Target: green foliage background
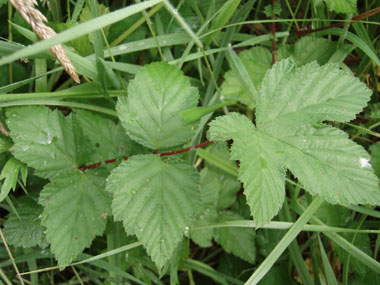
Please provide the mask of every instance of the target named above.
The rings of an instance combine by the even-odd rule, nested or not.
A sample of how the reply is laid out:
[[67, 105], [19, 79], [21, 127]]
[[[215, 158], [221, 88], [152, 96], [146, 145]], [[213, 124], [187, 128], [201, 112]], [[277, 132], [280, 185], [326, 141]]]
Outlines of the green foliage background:
[[[7, 1], [0, 1], [0, 14], [9, 20], [8, 30], [1, 28], [0, 55], [0, 167], [3, 249], [0, 276], [6, 284], [24, 283], [23, 277], [35, 285], [71, 282], [102, 284], [270, 284], [274, 282], [312, 284], [375, 284], [379, 282], [380, 265], [378, 261], [380, 217], [376, 207], [380, 205], [379, 177], [380, 163], [378, 94], [379, 56], [377, 1], [289, 1], [279, 2], [247, 0], [209, 1], [171, 1], [166, 0], [132, 1], [49, 1], [35, 7], [47, 16], [49, 26], [56, 30], [58, 36], [40, 42], [29, 26]], [[61, 43], [83, 82], [77, 85], [64, 73], [47, 49]]]

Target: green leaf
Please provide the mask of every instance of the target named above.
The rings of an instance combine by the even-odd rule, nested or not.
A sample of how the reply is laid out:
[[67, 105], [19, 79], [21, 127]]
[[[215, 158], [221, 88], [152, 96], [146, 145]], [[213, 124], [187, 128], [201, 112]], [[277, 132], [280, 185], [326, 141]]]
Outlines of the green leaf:
[[325, 1], [327, 6], [331, 11], [335, 11], [337, 13], [355, 13], [357, 9], [357, 0], [323, 0]]
[[121, 121], [129, 136], [139, 143], [151, 149], [161, 149], [181, 145], [188, 141], [193, 136], [192, 126], [185, 126], [185, 122], [181, 115], [182, 111], [196, 106], [198, 101], [199, 95], [196, 88], [191, 87], [189, 80], [179, 70], [172, 66], [165, 63], [154, 63], [147, 66], [136, 74], [136, 78], [128, 85], [128, 97], [120, 97], [117, 106], [117, 111]]
[[16, 189], [17, 181], [19, 174], [20, 170], [22, 170], [22, 168], [26, 168], [26, 166], [18, 160], [12, 157], [7, 161], [2, 170], [0, 176], [0, 181], [4, 179], [4, 181], [1, 188], [0, 198], [0, 202], [4, 200], [8, 195], [11, 189], [15, 190]]
[[194, 123], [204, 116], [215, 111], [216, 110], [225, 106], [235, 105], [237, 103], [234, 101], [223, 101], [214, 105], [202, 107], [194, 107], [183, 111], [181, 114], [184, 119], [186, 124]]
[[0, 8], [6, 3], [9, 1], [7, 0], [0, 0]]
[[293, 45], [285, 45], [281, 46], [277, 52], [276, 56], [276, 60], [284, 59], [288, 57], [292, 57], [295, 61], [298, 66], [301, 66], [310, 63], [314, 61], [321, 65], [326, 64], [337, 50], [337, 43], [328, 40], [323, 38], [318, 38], [310, 36], [304, 36]]
[[42, 223], [47, 229], [47, 239], [61, 267], [68, 264], [85, 248], [90, 245], [95, 236], [103, 233], [110, 207], [110, 198], [104, 190], [107, 173], [104, 169], [98, 169], [82, 173], [78, 168], [83, 164], [89, 163], [93, 149], [90, 143], [84, 136], [73, 115], [65, 117], [58, 110], [52, 111], [47, 107], [28, 107], [12, 108], [7, 110], [7, 122], [11, 132], [11, 136], [15, 143], [13, 148], [15, 157], [36, 169], [36, 174], [50, 179], [51, 183], [47, 185], [41, 193], [39, 203], [44, 206]]
[[234, 141], [231, 151], [231, 158], [240, 160], [239, 178], [244, 184], [244, 192], [247, 197], [247, 201], [250, 206], [252, 214], [258, 226], [262, 225], [271, 219], [280, 209], [284, 200], [284, 196], [285, 170], [282, 163], [283, 159], [276, 151], [281, 149], [281, 145], [265, 134], [258, 133], [251, 122], [244, 116], [237, 113], [230, 113], [230, 115], [217, 118], [210, 125], [210, 137], [214, 140], [224, 140], [233, 139]]
[[378, 190], [378, 179], [374, 174], [369, 162], [370, 158], [366, 151], [360, 146], [348, 139], [348, 135], [342, 131], [331, 127], [322, 127], [320, 128], [311, 128], [302, 132], [292, 137], [282, 138], [282, 142], [288, 146], [285, 151], [287, 155], [286, 162], [287, 166], [311, 194], [317, 194], [321, 196], [329, 203], [347, 206], [354, 204], [376, 204], [380, 203], [380, 194]]
[[279, 15], [281, 14], [281, 6], [279, 2], [275, 2], [274, 6], [270, 5], [270, 4], [265, 6], [264, 9], [264, 14], [269, 18], [276, 15], [276, 14]]
[[47, 239], [51, 246], [51, 250], [55, 255], [59, 265], [64, 266], [72, 262], [85, 248], [90, 246], [93, 239], [97, 236], [103, 234], [106, 224], [106, 218], [110, 211], [110, 198], [108, 193], [104, 191], [106, 172], [97, 169], [82, 173], [78, 171], [64, 173], [57, 176], [44, 188], [40, 195], [39, 203], [44, 206], [42, 224], [47, 228], [46, 233]]
[[218, 118], [210, 124], [209, 137], [214, 140], [235, 140], [231, 149], [231, 157], [240, 161], [239, 179], [244, 183], [245, 194], [253, 216], [259, 226], [267, 222], [278, 212], [284, 198], [284, 183], [286, 167], [294, 174], [310, 193], [320, 195], [328, 202], [345, 206], [359, 203], [380, 205], [380, 196], [378, 181], [369, 163], [369, 156], [363, 148], [348, 139], [345, 133], [337, 129], [321, 124], [325, 120], [345, 122], [354, 118], [356, 113], [360, 112], [370, 97], [371, 91], [351, 75], [338, 69], [335, 65], [327, 65], [320, 67], [315, 62], [296, 69], [295, 63], [289, 60], [284, 60], [274, 65], [264, 78], [257, 103], [256, 120], [256, 127], [245, 116], [235, 113]]
[[211, 28], [210, 29], [211, 31], [216, 30], [222, 29], [227, 23], [230, 19], [237, 8], [241, 1], [242, 0], [227, 0], [223, 5], [218, 11], [219, 11], [219, 13], [212, 22]]
[[[214, 177], [210, 177], [210, 172], [212, 176], [212, 171], [210, 168], [204, 167], [200, 173], [200, 181], [201, 189], [200, 194], [201, 206], [193, 223], [193, 227], [200, 227], [209, 225], [215, 223], [217, 216], [216, 206], [217, 206], [220, 188], [220, 185], [218, 179]], [[191, 231], [191, 237], [193, 241], [202, 247], [208, 247], [212, 245], [213, 229], [209, 228], [210, 229], [203, 229], [199, 230]]]
[[122, 88], [119, 79], [108, 63], [110, 63], [98, 57], [97, 62], [97, 66], [99, 74], [101, 74], [101, 77], [104, 82], [104, 86], [106, 87], [111, 86], [109, 87], [113, 88], [120, 90]]
[[380, 142], [376, 142], [378, 143], [371, 145], [370, 149], [371, 155], [371, 164], [374, 169], [375, 173], [379, 178], [380, 176]]
[[233, 47], [229, 46], [227, 56], [228, 61], [233, 72], [237, 77], [241, 85], [244, 89], [246, 94], [249, 96], [248, 98], [251, 104], [250, 104], [252, 109], [256, 104], [256, 102], [258, 95], [257, 89], [255, 85], [250, 77], [250, 73], [248, 72], [239, 56], [236, 53], [232, 48]]
[[[208, 228], [206, 229], [199, 229], [193, 230], [190, 232], [190, 236], [193, 241], [197, 244], [202, 247], [208, 247], [212, 246], [212, 240], [214, 232], [214, 228]], [[193, 227], [198, 227], [207, 226], [216, 222], [217, 216], [217, 212], [215, 207], [207, 207], [209, 208], [202, 209], [197, 216], [195, 222], [193, 223]]]
[[[87, 4], [82, 10], [80, 16], [80, 22], [83, 23], [84, 23], [94, 18], [91, 11], [91, 6], [90, 8]], [[103, 4], [96, 5], [97, 7], [97, 13], [96, 11], [97, 16], [101, 16], [109, 13], [109, 7], [104, 6]], [[108, 31], [110, 27], [111, 26], [107, 26], [102, 28], [106, 36], [108, 35]], [[92, 34], [89, 34], [88, 36], [91, 42], [93, 42], [93, 39]]]
[[132, 141], [126, 134], [121, 124], [117, 124], [111, 120], [89, 111], [76, 109], [75, 112], [76, 116], [75, 116], [78, 123], [82, 129], [85, 136], [89, 139], [92, 149], [97, 150], [92, 155], [92, 161], [98, 162], [99, 161], [103, 161], [115, 158], [119, 158], [130, 155], [140, 153], [145, 150], [144, 148]]
[[257, 247], [258, 251], [263, 257], [267, 257], [281, 240], [284, 235], [285, 235], [285, 231], [281, 230], [277, 230], [267, 229], [264, 228], [257, 231], [256, 238]]
[[367, 87], [351, 74], [338, 68], [336, 64], [329, 64], [321, 66], [314, 62], [304, 66], [297, 68], [294, 62], [290, 60], [284, 60], [279, 62], [268, 72], [263, 81], [260, 99], [258, 102], [256, 117], [257, 126], [260, 130], [272, 133], [276, 133], [276, 137], [280, 137], [284, 135], [294, 134], [300, 127], [306, 127], [311, 124], [319, 123], [325, 120], [333, 121], [346, 122], [355, 118], [355, 114], [359, 113], [366, 104], [369, 99], [371, 92]]
[[370, 103], [366, 109], [365, 114], [368, 118], [377, 120], [380, 119], [380, 103]]
[[272, 266], [268, 273], [265, 276], [260, 282], [260, 285], [270, 285], [274, 284], [279, 285], [294, 285], [299, 284], [290, 276], [288, 266], [287, 262], [283, 262], [278, 265]]
[[[234, 176], [230, 175], [208, 160], [205, 160], [205, 166], [200, 173], [201, 180], [201, 199], [202, 203], [201, 210], [198, 214], [193, 224], [193, 227], [201, 227], [216, 223], [217, 213], [217, 209], [226, 209], [236, 202], [236, 195], [241, 186]], [[230, 160], [227, 144], [223, 142], [224, 143], [216, 143], [206, 149], [206, 152], [215, 156], [222, 160], [226, 164], [236, 168], [235, 164], [236, 163]], [[191, 232], [191, 237], [193, 241], [202, 247], [208, 247], [212, 245], [213, 228], [209, 228], [207, 229], [198, 229]]]
[[326, 276], [327, 282], [327, 284], [338, 285], [338, 283], [334, 275], [334, 273], [332, 267], [330, 263], [327, 255], [320, 238], [318, 234], [318, 237], [319, 249], [322, 261], [323, 268]]
[[[241, 187], [241, 183], [237, 181], [236, 176], [231, 175], [227, 173], [212, 162], [205, 160], [205, 167], [208, 171], [203, 180], [201, 180], [201, 185], [207, 185], [207, 181], [214, 183], [216, 187], [214, 189], [218, 190], [217, 203], [217, 209], [224, 209], [228, 208], [235, 203], [236, 199], [236, 195]], [[230, 159], [228, 147], [226, 143], [220, 143], [220, 142], [212, 145], [205, 150], [211, 154], [216, 156], [232, 168], [232, 167], [236, 167], [236, 163]], [[203, 189], [202, 192], [206, 192]]]
[[18, 216], [13, 212], [9, 215], [4, 223], [4, 228], [3, 233], [6, 239], [7, 243], [16, 247], [21, 247], [28, 248], [38, 246], [42, 248], [46, 248], [47, 244], [45, 239], [44, 228], [41, 224], [41, 219], [42, 207], [38, 205], [36, 199], [30, 195], [18, 199], [18, 205], [17, 210]]
[[89, 162], [89, 158], [92, 151], [88, 144], [87, 139], [82, 135], [81, 131], [74, 122], [72, 115], [64, 117], [62, 113], [57, 110], [53, 111], [46, 107], [38, 106], [27, 106], [7, 109], [7, 123], [11, 131], [10, 133], [11, 137], [15, 143], [13, 149], [15, 157], [28, 165], [36, 169], [36, 174], [44, 178], [52, 178], [60, 174], [75, 170], [80, 166]]
[[165, 158], [153, 155], [137, 155], [123, 162], [114, 170], [108, 179], [107, 190], [113, 193], [114, 198], [112, 208], [115, 219], [122, 221], [128, 234], [135, 234], [145, 247], [148, 253], [159, 268], [162, 268], [171, 257], [178, 244], [182, 240], [185, 229], [190, 226], [192, 217], [199, 205], [199, 177], [195, 169], [182, 160], [174, 158]]
[[8, 151], [12, 146], [12, 145], [11, 141], [7, 137], [0, 135], [0, 153], [2, 153]]
[[[326, 225], [334, 227], [342, 227], [347, 225], [347, 224], [350, 220], [351, 213], [352, 211], [344, 207], [337, 205], [333, 205], [326, 203], [324, 203], [318, 210], [315, 215], [317, 217], [321, 219]], [[305, 202], [307, 206], [307, 203], [306, 198], [305, 200], [301, 200], [301, 202]]]
[[[340, 261], [344, 266], [348, 266], [347, 261], [348, 253], [351, 257], [349, 261], [349, 265], [351, 270], [359, 275], [364, 277], [368, 271], [370, 271], [366, 264], [364, 264], [357, 259], [352, 255], [341, 247], [337, 244], [335, 244], [336, 249], [338, 257]], [[346, 233], [340, 233], [343, 237], [370, 257], [372, 255], [371, 244], [370, 239], [368, 234], [358, 234], [358, 235]], [[350, 224], [347, 228], [357, 229], [358, 223], [354, 221], [354, 222]], [[355, 238], [353, 241], [353, 236]]]
[[55, 45], [64, 43], [73, 39], [97, 30], [107, 26], [123, 19], [131, 15], [138, 13], [159, 3], [163, 0], [149, 0], [142, 3], [137, 4], [126, 7], [101, 16], [90, 20], [86, 22], [76, 26], [68, 29], [60, 33], [53, 37], [43, 41], [38, 42], [24, 49], [15, 52], [11, 55], [0, 59], [0, 66], [14, 61], [20, 58], [28, 57], [44, 50], [46, 50]]
[[[64, 44], [73, 48], [77, 51], [80, 56], [87, 56], [93, 53], [94, 51], [93, 45], [90, 43], [89, 39], [89, 35], [84, 35], [84, 36], [76, 38]], [[49, 21], [48, 26], [52, 27], [57, 33], [61, 32], [69, 28], [75, 27], [77, 24], [72, 22], [60, 23], [54, 23], [50, 22]]]
[[[227, 227], [222, 228], [214, 228], [214, 237], [216, 241], [220, 244], [227, 253], [231, 253], [237, 256], [250, 263], [255, 263], [256, 257], [255, 236], [255, 232], [251, 229], [247, 228]], [[237, 220], [243, 220], [243, 217], [235, 213], [228, 211], [224, 211], [219, 213], [218, 222], [223, 222]]]
[[[258, 90], [264, 76], [268, 69], [270, 69], [272, 65], [272, 58], [270, 53], [267, 49], [260, 47], [256, 47], [239, 53], [239, 57], [249, 75], [251, 80], [255, 86]], [[221, 96], [226, 100], [235, 100], [240, 102], [246, 105], [250, 108], [254, 107], [256, 102], [252, 101], [252, 95], [249, 94], [239, 78], [235, 71], [231, 70], [225, 74], [225, 80], [221, 87]], [[255, 98], [258, 95], [254, 94]]]

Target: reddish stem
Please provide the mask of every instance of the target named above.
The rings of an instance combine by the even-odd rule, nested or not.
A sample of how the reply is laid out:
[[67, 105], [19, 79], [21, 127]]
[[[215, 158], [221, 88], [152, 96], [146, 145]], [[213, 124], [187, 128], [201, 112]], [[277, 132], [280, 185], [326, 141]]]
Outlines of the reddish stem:
[[[159, 156], [168, 156], [182, 153], [192, 150], [190, 149], [195, 149], [199, 148], [204, 147], [213, 143], [215, 142], [213, 141], [209, 141], [193, 146], [187, 148], [169, 152], [158, 153]], [[102, 164], [106, 164], [113, 163], [117, 161], [117, 157], [113, 159], [107, 160], [103, 162], [99, 162], [95, 163], [85, 166], [80, 167], [80, 169], [82, 172], [101, 166]], [[122, 159], [126, 160], [130, 157], [127, 156]], [[157, 153], [157, 151], [153, 152], [156, 153]]]
[[159, 155], [162, 156], [166, 156], [173, 155], [186, 152], [189, 151], [194, 148], [195, 149], [206, 146], [213, 143], [213, 141], [209, 141], [193, 146], [183, 149], [175, 151], [169, 152], [160, 153]]

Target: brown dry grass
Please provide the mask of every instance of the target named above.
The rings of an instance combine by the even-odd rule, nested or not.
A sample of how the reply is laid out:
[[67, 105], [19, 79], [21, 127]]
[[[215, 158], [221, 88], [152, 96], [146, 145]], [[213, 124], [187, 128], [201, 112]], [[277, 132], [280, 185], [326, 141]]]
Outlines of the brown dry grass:
[[[43, 23], [48, 21], [45, 16], [38, 10], [33, 6], [37, 4], [36, 0], [9, 0], [13, 6], [32, 27], [33, 31], [37, 34], [40, 39], [47, 39], [52, 37], [56, 35], [55, 31]], [[69, 58], [68, 58], [62, 45], [57, 45], [50, 48], [50, 52], [54, 55], [64, 68], [69, 75], [73, 78], [75, 82], [80, 83], [79, 77], [75, 68], [72, 64]]]

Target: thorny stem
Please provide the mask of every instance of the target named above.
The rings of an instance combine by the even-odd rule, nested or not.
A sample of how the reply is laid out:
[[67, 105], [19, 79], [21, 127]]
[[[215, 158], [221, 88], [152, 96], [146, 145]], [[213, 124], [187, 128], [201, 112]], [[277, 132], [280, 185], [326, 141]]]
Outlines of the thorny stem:
[[[204, 147], [213, 143], [215, 142], [213, 141], [209, 141], [199, 144], [182, 149], [174, 151], [168, 152], [158, 153], [159, 156], [167, 156], [174, 155], [186, 152], [192, 150], [190, 149], [195, 149], [199, 148]], [[79, 169], [83, 172], [100, 166], [104, 164], [114, 163], [118, 161], [117, 157], [113, 159], [107, 160], [103, 162], [99, 162], [95, 163], [85, 166], [80, 167]], [[122, 159], [126, 160], [131, 156], [126, 156]]]

